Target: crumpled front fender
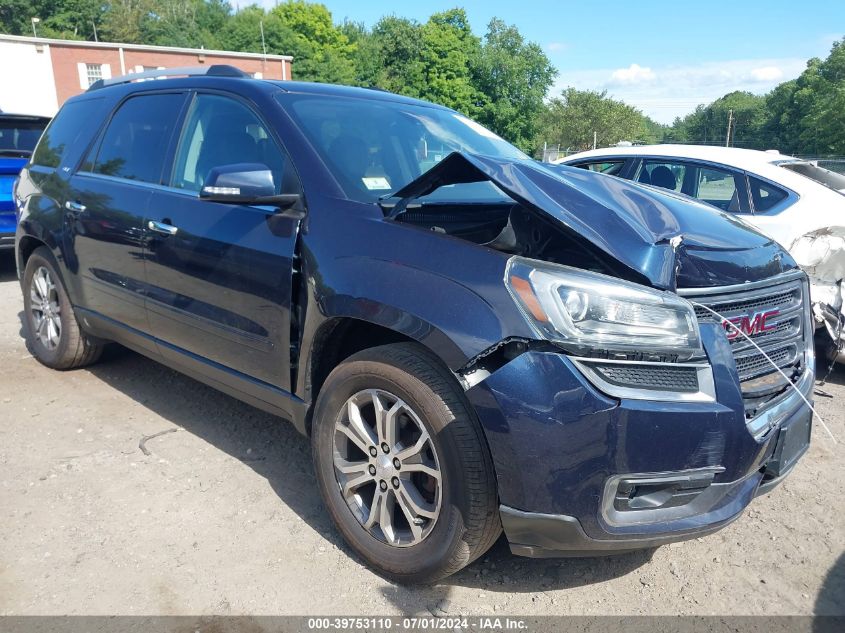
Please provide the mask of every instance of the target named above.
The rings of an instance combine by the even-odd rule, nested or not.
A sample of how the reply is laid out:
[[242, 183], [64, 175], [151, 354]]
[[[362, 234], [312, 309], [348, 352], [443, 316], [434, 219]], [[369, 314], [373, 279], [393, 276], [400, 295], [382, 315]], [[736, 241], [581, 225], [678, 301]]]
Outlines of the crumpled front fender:
[[807, 274], [811, 285], [810, 291], [814, 317], [818, 325], [825, 327], [834, 343], [840, 362], [845, 362], [845, 355], [842, 354], [845, 325], [845, 266], [845, 225], [821, 228], [802, 235], [793, 242], [790, 251], [796, 261]]

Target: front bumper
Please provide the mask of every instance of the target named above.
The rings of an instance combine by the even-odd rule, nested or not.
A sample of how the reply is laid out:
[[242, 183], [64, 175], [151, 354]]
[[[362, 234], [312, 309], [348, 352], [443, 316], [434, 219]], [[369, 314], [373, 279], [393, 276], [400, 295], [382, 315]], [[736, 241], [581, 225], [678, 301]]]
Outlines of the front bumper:
[[[717, 399], [710, 403], [657, 402], [608, 398], [589, 384], [565, 355], [547, 352], [525, 352], [467, 391], [484, 429], [497, 472], [503, 528], [514, 553], [529, 556], [579, 556], [609, 554], [657, 546], [712, 533], [738, 518], [754, 497], [770, 490], [784, 478], [807, 447], [811, 413], [797, 393], [787, 396], [772, 411], [768, 430], [755, 436], [746, 424], [744, 408], [728, 343], [713, 330], [705, 344], [713, 370]], [[810, 371], [800, 386], [809, 399], [814, 377]], [[625, 496], [638, 485], [644, 492], [634, 504]]]
[[500, 514], [504, 531], [509, 542], [511, 552], [516, 555], [534, 558], [567, 557], [586, 557], [619, 554], [656, 547], [670, 543], [698, 537], [718, 531], [739, 516], [738, 514], [728, 520], [710, 525], [694, 532], [676, 533], [619, 539], [598, 539], [587, 536], [577, 518], [570, 516], [523, 512], [506, 506], [500, 506]]

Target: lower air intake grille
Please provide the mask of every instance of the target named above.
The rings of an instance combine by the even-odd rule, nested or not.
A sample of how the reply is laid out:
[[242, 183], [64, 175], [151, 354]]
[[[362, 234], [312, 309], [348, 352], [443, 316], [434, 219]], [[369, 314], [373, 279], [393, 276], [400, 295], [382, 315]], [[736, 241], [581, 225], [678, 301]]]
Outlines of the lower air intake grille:
[[678, 367], [608, 364], [595, 364], [591, 363], [591, 367], [608, 383], [622, 387], [663, 391], [673, 391], [687, 393], [697, 393], [699, 389], [697, 370], [693, 367]]

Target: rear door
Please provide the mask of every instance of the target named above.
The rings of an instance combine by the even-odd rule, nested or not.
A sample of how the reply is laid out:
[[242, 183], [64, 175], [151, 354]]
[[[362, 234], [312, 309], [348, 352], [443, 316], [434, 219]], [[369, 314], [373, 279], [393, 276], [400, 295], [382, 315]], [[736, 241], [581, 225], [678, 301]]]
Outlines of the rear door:
[[150, 324], [160, 342], [160, 352], [177, 364], [187, 354], [210, 367], [216, 365], [290, 391], [290, 331], [293, 258], [300, 220], [295, 217], [277, 214], [274, 208], [211, 202], [198, 198], [205, 178], [213, 167], [238, 163], [262, 163], [272, 170], [278, 193], [300, 193], [298, 177], [280, 143], [250, 104], [231, 95], [201, 92], [195, 95], [185, 119], [167, 188], [156, 191], [151, 197], [147, 220], [150, 227], [146, 265], [150, 291], [147, 303]]
[[81, 281], [82, 307], [124, 326], [143, 332], [149, 332], [144, 305], [146, 290], [144, 263], [144, 218], [155, 187], [160, 186], [168, 149], [172, 143], [179, 113], [186, 96], [185, 92], [164, 92], [131, 96], [118, 106], [78, 172], [71, 177], [65, 206], [70, 235]]

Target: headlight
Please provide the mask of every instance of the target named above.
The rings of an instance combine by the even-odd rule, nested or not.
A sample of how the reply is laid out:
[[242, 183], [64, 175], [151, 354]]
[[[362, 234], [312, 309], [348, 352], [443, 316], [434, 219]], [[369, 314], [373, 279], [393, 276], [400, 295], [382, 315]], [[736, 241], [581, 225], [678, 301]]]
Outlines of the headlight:
[[670, 356], [679, 360], [686, 360], [701, 352], [700, 334], [693, 307], [689, 302], [674, 294], [649, 288], [603, 275], [563, 266], [513, 256], [508, 264], [505, 283], [528, 320], [544, 338], [561, 343], [578, 355], [590, 356], [595, 353], [624, 356], [633, 353], [640, 357]]

